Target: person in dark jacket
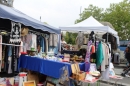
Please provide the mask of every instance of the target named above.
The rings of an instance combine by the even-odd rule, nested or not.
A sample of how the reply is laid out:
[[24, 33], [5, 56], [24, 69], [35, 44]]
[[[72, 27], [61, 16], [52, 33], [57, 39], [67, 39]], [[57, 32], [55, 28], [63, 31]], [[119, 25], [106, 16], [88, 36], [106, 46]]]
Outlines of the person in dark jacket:
[[127, 75], [128, 76], [130, 77], [130, 73], [129, 75], [126, 74], [130, 71], [130, 45], [128, 45], [125, 51], [125, 57], [127, 60], [129, 64], [127, 68], [123, 70], [125, 71], [120, 75], [125, 76]]

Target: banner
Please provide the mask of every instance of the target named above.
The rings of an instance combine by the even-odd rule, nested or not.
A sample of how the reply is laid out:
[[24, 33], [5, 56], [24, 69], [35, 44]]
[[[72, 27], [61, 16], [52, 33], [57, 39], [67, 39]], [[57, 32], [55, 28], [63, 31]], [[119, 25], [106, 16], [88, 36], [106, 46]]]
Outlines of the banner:
[[13, 22], [12, 20], [11, 25], [12, 25], [10, 37], [10, 42], [12, 43], [16, 43], [21, 42], [21, 24], [19, 23]]

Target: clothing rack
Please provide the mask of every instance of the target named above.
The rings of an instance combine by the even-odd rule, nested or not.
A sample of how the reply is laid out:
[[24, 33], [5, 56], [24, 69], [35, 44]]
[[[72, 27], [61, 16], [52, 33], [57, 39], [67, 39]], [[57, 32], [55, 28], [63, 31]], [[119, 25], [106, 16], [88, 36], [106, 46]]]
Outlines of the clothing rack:
[[36, 31], [30, 30], [29, 29], [29, 33], [33, 33], [38, 35], [42, 35], [44, 37], [47, 35]]
[[101, 38], [97, 36], [95, 36], [95, 42], [97, 40], [105, 42], [105, 39]]
[[0, 45], [4, 45], [11, 46], [22, 46], [20, 45], [10, 44], [4, 43], [0, 43]]

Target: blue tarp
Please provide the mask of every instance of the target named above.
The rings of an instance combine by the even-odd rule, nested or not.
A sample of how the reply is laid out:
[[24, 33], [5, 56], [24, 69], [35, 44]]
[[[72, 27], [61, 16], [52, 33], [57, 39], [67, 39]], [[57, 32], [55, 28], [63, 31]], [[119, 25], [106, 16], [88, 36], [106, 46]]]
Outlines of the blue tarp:
[[26, 26], [30, 26], [36, 29], [40, 29], [44, 31], [47, 31], [51, 33], [55, 33], [60, 34], [61, 32], [61, 30], [57, 28], [50, 26], [46, 24], [44, 24], [44, 23], [32, 18], [21, 12], [12, 7], [5, 6], [1, 4], [0, 5], [0, 18], [7, 19], [17, 22], [24, 24]]
[[[19, 68], [24, 68], [30, 70], [38, 72], [42, 74], [44, 74], [51, 77], [58, 78], [60, 77], [60, 69], [66, 65], [67, 66], [68, 66], [70, 76], [72, 73], [71, 68], [71, 64], [66, 62], [62, 62], [47, 60], [45, 60], [38, 57], [33, 57], [29, 56], [21, 55], [19, 59], [19, 61], [18, 68], [21, 69]], [[85, 70], [84, 67], [85, 69], [85, 64], [83, 63], [79, 63], [80, 69], [80, 70], [84, 71]]]

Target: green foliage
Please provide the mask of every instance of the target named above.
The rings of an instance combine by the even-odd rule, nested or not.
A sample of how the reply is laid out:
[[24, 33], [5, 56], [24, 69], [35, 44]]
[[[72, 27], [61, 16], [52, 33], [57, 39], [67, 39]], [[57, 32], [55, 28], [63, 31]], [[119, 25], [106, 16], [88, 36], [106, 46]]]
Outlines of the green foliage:
[[104, 11], [104, 16], [103, 20], [106, 21], [110, 22], [112, 24], [116, 31], [118, 31], [118, 35], [121, 37], [119, 38], [123, 40], [130, 39], [130, 36], [128, 35], [130, 32], [130, 2], [127, 0], [123, 0], [123, 1], [116, 4], [110, 4], [110, 7], [106, 9], [105, 13]]
[[90, 5], [89, 4], [88, 8], [85, 8], [83, 12], [80, 14], [80, 18], [75, 21], [75, 23], [81, 22], [82, 21], [86, 19], [91, 16], [92, 16], [99, 21], [103, 21], [110, 22], [112, 24], [116, 31], [118, 31], [118, 35], [119, 35], [121, 40], [123, 40], [130, 39], [130, 34], [129, 36], [130, 32], [130, 1], [126, 0], [122, 0], [124, 1], [118, 3], [114, 3], [110, 4], [110, 7], [105, 9], [105, 10], [104, 12], [103, 8], [100, 8], [96, 6]]
[[66, 35], [64, 35], [65, 41], [69, 44], [73, 44], [74, 45], [75, 44], [75, 40], [77, 36], [77, 33], [66, 32]]
[[74, 22], [76, 23], [80, 22], [86, 19], [91, 16], [92, 16], [98, 20], [101, 20], [102, 18], [103, 12], [103, 8], [100, 8], [96, 6], [90, 5], [89, 4], [88, 8], [83, 9], [85, 10], [80, 14], [80, 19], [78, 19]]

